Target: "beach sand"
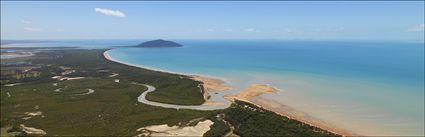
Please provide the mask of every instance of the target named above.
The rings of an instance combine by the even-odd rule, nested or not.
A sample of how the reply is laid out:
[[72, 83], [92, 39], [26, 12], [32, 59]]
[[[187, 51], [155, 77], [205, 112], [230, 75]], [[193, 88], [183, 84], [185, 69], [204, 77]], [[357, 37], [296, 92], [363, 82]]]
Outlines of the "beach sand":
[[277, 90], [274, 88], [268, 85], [260, 84], [254, 84], [252, 85], [246, 89], [236, 94], [231, 94], [224, 96], [225, 98], [229, 100], [234, 101], [235, 99], [252, 103], [250, 100], [251, 100], [251, 98], [258, 96], [262, 94], [269, 93], [276, 93]]

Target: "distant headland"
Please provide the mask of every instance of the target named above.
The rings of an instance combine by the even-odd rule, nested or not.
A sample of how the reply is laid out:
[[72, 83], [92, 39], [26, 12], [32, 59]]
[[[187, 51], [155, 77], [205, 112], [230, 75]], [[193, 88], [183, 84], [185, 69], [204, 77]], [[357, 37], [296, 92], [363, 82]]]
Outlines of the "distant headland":
[[156, 40], [155, 40], [144, 42], [140, 44], [132, 46], [128, 46], [128, 47], [132, 47], [149, 48], [157, 48], [174, 47], [180, 47], [184, 46], [180, 44], [172, 41], [162, 40], [163, 39], [158, 39]]

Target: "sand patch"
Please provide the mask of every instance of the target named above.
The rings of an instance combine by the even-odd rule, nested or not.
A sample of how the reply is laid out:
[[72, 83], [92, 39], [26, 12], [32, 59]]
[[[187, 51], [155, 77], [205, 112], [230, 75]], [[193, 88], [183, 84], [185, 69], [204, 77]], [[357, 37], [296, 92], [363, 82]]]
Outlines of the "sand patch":
[[23, 83], [14, 83], [12, 84], [5, 84], [4, 86], [10, 87], [20, 85]]
[[65, 71], [60, 74], [62, 75], [66, 75], [76, 72], [76, 70], [65, 70]]
[[55, 76], [50, 78], [58, 80], [62, 81], [65, 80], [72, 80], [83, 79], [86, 77], [67, 77], [59, 76]]
[[61, 92], [61, 88], [59, 88], [57, 89], [53, 90], [56, 92]]
[[24, 117], [21, 119], [26, 120], [31, 119], [33, 117]]
[[110, 77], [114, 77], [120, 75], [117, 73], [112, 73], [112, 74], [108, 76]]
[[96, 91], [92, 89], [88, 89], [87, 88], [88, 92], [80, 94], [76, 94], [79, 95], [87, 95], [91, 94], [95, 92]]
[[42, 115], [42, 112], [40, 111], [36, 111], [38, 112], [25, 112], [26, 115], [31, 116], [37, 116]]
[[227, 99], [232, 100], [232, 101], [236, 99], [245, 101], [250, 102], [251, 98], [258, 96], [262, 94], [269, 93], [274, 93], [278, 90], [268, 85], [260, 84], [253, 84], [246, 89], [236, 94], [232, 94], [224, 96]]
[[58, 86], [58, 83], [54, 83], [51, 85], [55, 86]]
[[118, 79], [113, 80], [117, 83], [119, 83], [121, 81]]
[[65, 77], [64, 80], [71, 80], [84, 79], [86, 77]]
[[222, 106], [226, 104], [224, 102], [212, 101], [206, 100], [208, 101], [206, 101], [201, 105], [206, 106]]
[[43, 135], [47, 134], [46, 133], [46, 132], [41, 129], [39, 129], [31, 127], [27, 127], [23, 124], [20, 125], [23, 131], [28, 134]]
[[211, 128], [209, 127], [215, 123], [210, 120], [206, 120], [204, 121], [199, 122], [194, 126], [185, 126], [187, 127], [171, 126], [171, 127], [165, 124], [163, 125], [157, 125], [149, 126], [137, 129], [137, 132], [141, 132], [141, 134], [137, 135], [138, 137], [145, 136], [201, 136]]
[[7, 91], [7, 95], [10, 99], [11, 95], [9, 92], [8, 93]]

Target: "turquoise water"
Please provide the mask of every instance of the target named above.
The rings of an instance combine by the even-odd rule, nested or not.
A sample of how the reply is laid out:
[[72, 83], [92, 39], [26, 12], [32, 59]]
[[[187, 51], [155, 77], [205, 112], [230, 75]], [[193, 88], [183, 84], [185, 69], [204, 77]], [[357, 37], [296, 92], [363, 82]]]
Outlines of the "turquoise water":
[[115, 60], [176, 72], [202, 74], [222, 78], [235, 87], [230, 93], [234, 93], [254, 83], [269, 84], [280, 89], [278, 95], [262, 95], [262, 97], [288, 105], [328, 122], [364, 135], [424, 135], [424, 43], [394, 42], [365, 42], [343, 41], [322, 41], [318, 42], [263, 40], [252, 41], [232, 40], [213, 41], [203, 40], [194, 41], [188, 40], [177, 40], [185, 47], [177, 48], [122, 48], [111, 50], [110, 54]]

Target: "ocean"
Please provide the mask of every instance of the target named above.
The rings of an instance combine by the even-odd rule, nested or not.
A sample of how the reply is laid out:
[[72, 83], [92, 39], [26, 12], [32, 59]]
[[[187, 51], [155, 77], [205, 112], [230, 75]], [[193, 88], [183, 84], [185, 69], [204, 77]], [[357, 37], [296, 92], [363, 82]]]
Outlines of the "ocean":
[[[118, 61], [174, 72], [205, 75], [220, 78], [230, 84], [234, 88], [226, 93], [236, 93], [252, 84], [268, 84], [279, 89], [278, 94], [265, 94], [260, 97], [284, 104], [334, 125], [364, 135], [424, 135], [424, 43], [410, 42], [349, 41], [294, 41], [272, 40], [174, 40], [185, 46], [177, 48], [116, 48], [108, 52], [111, 57]], [[76, 46], [84, 48], [108, 48], [118, 46], [134, 45], [144, 41], [132, 40], [116, 40], [112, 41], [57, 42], [48, 44], [36, 43], [29, 45], [36, 46]]]

